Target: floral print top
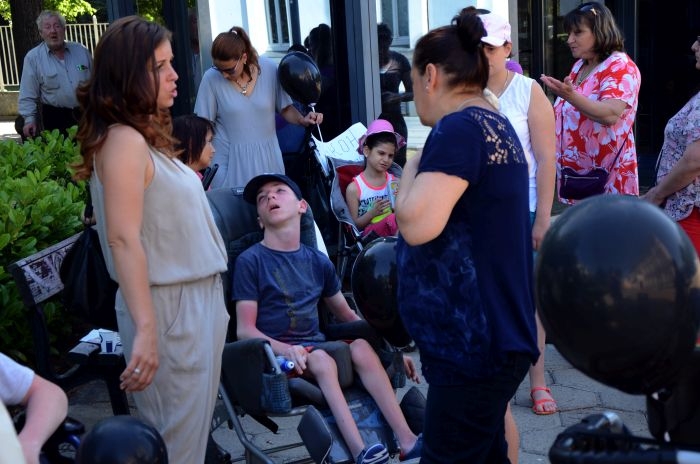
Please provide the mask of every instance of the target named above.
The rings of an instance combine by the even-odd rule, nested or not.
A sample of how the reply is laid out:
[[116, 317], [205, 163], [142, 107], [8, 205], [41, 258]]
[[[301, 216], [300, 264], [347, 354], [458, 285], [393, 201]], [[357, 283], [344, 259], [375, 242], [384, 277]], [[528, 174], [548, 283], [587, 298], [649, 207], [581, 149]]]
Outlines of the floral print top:
[[[637, 108], [641, 77], [639, 70], [635, 64], [624, 52], [614, 52], [578, 84], [575, 83], [580, 70], [584, 63], [581, 59], [575, 63], [569, 75], [576, 91], [595, 101], [618, 99], [625, 102], [627, 106], [617, 123], [608, 127], [590, 119], [567, 101], [557, 98], [554, 105], [556, 121], [557, 149], [556, 155], [558, 172], [564, 167], [569, 167], [580, 173], [585, 173], [596, 167], [601, 167], [611, 172], [604, 193], [635, 195], [639, 195], [637, 160], [633, 127]], [[560, 198], [563, 203], [572, 204], [576, 201]], [[619, 158], [615, 159], [621, 148]]]
[[[665, 128], [663, 145], [661, 150], [657, 178], [657, 182], [667, 175], [684, 154], [688, 146], [700, 139], [700, 93], [694, 96], [682, 109], [669, 120]], [[666, 200], [664, 208], [666, 213], [675, 221], [679, 221], [689, 216], [692, 211], [693, 207], [700, 207], [700, 179], [696, 178], [687, 186], [669, 196]]]

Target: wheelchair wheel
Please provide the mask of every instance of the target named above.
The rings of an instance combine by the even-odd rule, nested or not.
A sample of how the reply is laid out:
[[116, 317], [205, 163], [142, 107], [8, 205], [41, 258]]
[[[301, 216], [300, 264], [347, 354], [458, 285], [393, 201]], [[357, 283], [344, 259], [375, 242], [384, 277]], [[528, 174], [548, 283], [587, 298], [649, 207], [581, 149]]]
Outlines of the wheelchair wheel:
[[41, 458], [42, 464], [74, 464], [77, 452], [79, 446], [79, 442], [77, 443], [67, 441], [57, 445], [56, 448], [43, 452]]
[[42, 448], [41, 462], [47, 464], [73, 464], [81, 441], [80, 436], [86, 431], [83, 424], [70, 418], [66, 418], [64, 422], [54, 434], [49, 439]]

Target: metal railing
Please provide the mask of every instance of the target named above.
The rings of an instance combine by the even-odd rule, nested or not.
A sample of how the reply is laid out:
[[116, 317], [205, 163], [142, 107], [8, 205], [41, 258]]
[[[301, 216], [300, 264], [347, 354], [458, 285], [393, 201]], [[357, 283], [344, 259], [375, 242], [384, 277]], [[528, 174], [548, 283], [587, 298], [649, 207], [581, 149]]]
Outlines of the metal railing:
[[[19, 86], [20, 78], [17, 58], [15, 55], [12, 30], [11, 26], [0, 26], [0, 91], [5, 91], [7, 86]], [[97, 18], [93, 15], [91, 23], [66, 24], [66, 40], [80, 43], [87, 47], [92, 53], [102, 33], [107, 29], [108, 23], [101, 23], [97, 22]]]

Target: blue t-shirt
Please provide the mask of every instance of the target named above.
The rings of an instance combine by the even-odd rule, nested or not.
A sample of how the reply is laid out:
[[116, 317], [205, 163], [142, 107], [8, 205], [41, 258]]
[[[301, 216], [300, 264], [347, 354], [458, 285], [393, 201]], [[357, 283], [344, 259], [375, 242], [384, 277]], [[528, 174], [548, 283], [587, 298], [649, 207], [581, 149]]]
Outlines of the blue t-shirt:
[[293, 344], [305, 342], [325, 341], [325, 336], [320, 331], [317, 305], [320, 299], [333, 296], [340, 291], [340, 284], [334, 268], [327, 256], [317, 250], [302, 244], [298, 250], [292, 252], [276, 251], [257, 243], [246, 250], [237, 258], [233, 276], [232, 299], [237, 300], [248, 300], [257, 301], [258, 307], [256, 327], [267, 336], [282, 342]]
[[458, 385], [474, 378], [489, 377], [494, 364], [512, 352], [529, 354], [535, 362], [538, 355], [534, 314], [531, 232], [528, 203], [528, 167], [522, 148], [512, 127], [505, 117], [477, 107], [469, 107], [459, 112], [447, 115], [436, 124], [427, 138], [417, 173], [440, 172], [466, 179], [470, 184], [454, 207], [444, 229], [438, 237], [423, 245], [409, 246], [400, 235], [397, 247], [397, 262], [399, 269], [398, 295], [400, 312], [406, 328], [420, 349], [423, 373], [429, 383], [437, 385]]

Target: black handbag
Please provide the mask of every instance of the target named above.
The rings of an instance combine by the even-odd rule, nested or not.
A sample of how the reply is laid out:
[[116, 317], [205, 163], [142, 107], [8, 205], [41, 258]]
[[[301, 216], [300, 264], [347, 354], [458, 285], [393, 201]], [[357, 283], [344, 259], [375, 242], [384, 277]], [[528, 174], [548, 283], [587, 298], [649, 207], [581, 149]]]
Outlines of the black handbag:
[[[115, 307], [115, 297], [118, 285], [110, 276], [108, 272], [96, 230], [87, 224], [83, 231], [66, 254], [59, 270], [59, 274], [64, 287], [62, 293], [61, 300], [65, 307], [95, 326], [116, 331], [117, 325]], [[88, 189], [85, 212], [85, 223], [90, 224], [93, 215], [91, 197]]]
[[[579, 173], [572, 168], [568, 167], [563, 167], [560, 172], [559, 197], [564, 199], [575, 200], [579, 200], [603, 193], [611, 172], [602, 167], [596, 167], [584, 173]], [[628, 134], [619, 149], [610, 167], [611, 170], [616, 162], [627, 139]], [[560, 135], [560, 153], [563, 154], [561, 143], [562, 136]], [[563, 133], [563, 120], [562, 123], [562, 130], [561, 134]]]
[[565, 167], [561, 169], [559, 194], [560, 198], [579, 200], [603, 193], [609, 177], [609, 173], [606, 169], [598, 167], [591, 170], [585, 173], [580, 174], [570, 167]]

